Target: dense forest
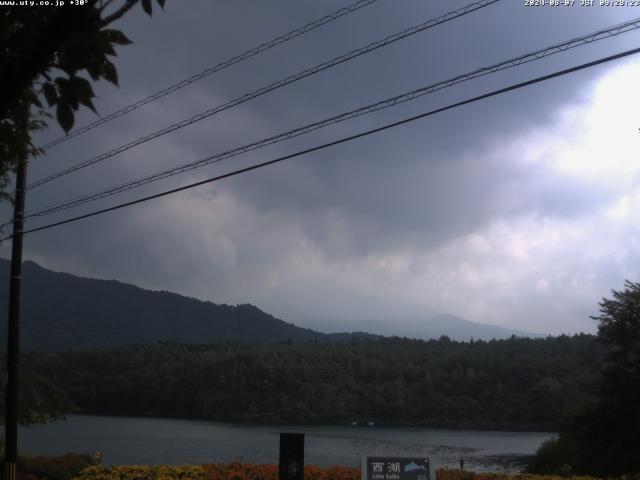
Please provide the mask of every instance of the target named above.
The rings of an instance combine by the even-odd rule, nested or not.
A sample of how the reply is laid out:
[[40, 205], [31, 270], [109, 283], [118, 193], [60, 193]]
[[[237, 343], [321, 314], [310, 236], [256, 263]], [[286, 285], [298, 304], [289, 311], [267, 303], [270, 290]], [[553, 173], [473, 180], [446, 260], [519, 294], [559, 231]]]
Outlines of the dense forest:
[[600, 315], [591, 318], [599, 323], [597, 340], [601, 350], [602, 365], [596, 380], [596, 390], [594, 396], [581, 404], [576, 404], [563, 419], [558, 438], [552, 439], [544, 443], [528, 466], [528, 470], [533, 473], [551, 473], [566, 476], [573, 474], [585, 474], [602, 478], [622, 477], [626, 474], [640, 474], [640, 372], [640, 283], [626, 281], [624, 290], [612, 291], [612, 298], [604, 298], [600, 304]]
[[408, 425], [540, 430], [556, 430], [564, 413], [592, 397], [601, 358], [600, 348], [594, 336], [577, 335], [542, 339], [517, 338], [492, 341], [454, 342], [445, 337], [430, 341], [389, 338], [340, 344], [307, 343], [253, 344], [222, 342], [206, 345], [192, 345], [169, 342], [107, 349], [89, 349], [26, 354], [22, 362], [25, 374], [36, 373], [49, 379], [66, 391], [81, 413], [121, 415], [147, 415], [258, 423], [352, 424], [372, 421], [379, 425]]

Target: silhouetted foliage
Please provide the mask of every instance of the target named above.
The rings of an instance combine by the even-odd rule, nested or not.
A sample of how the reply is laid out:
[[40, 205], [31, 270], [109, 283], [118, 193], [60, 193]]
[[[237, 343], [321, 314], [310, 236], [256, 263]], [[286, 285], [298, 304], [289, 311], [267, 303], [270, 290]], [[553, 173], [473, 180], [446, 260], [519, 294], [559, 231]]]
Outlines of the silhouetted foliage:
[[[17, 478], [20, 480], [70, 480], [78, 477], [81, 471], [90, 466], [95, 465], [92, 459], [89, 455], [83, 454], [78, 454], [68, 453], [60, 456], [51, 457], [29, 456], [19, 454], [17, 464], [18, 474]], [[0, 462], [4, 462], [4, 451], [0, 448]]]
[[[54, 109], [57, 122], [67, 132], [73, 127], [75, 114], [81, 105], [96, 111], [92, 101], [94, 94], [90, 81], [82, 75], [86, 73], [93, 82], [102, 79], [118, 85], [117, 70], [109, 58], [116, 55], [114, 47], [132, 43], [121, 31], [107, 28], [141, 0], [84, 0], [84, 4], [72, 7], [28, 6], [0, 9], [0, 191], [5, 189], [9, 174], [18, 162], [41, 153], [31, 141], [31, 134], [45, 127], [50, 116], [44, 103]], [[142, 8], [151, 16], [151, 0], [142, 0]], [[163, 7], [166, 0], [156, 0]]]
[[[22, 369], [19, 388], [18, 421], [21, 425], [29, 426], [29, 425], [46, 423], [63, 418], [66, 413], [72, 413], [76, 408], [65, 391], [48, 378], [29, 369]], [[3, 386], [6, 381], [6, 360], [3, 356], [0, 362], [0, 382]], [[4, 423], [5, 417], [5, 394], [0, 396], [0, 423]]]
[[601, 315], [592, 318], [598, 321], [598, 341], [602, 346], [603, 362], [595, 398], [567, 417], [558, 439], [544, 446], [529, 467], [530, 471], [543, 473], [565, 471], [569, 468], [571, 472], [605, 476], [640, 472], [640, 284], [627, 281], [623, 291], [612, 291], [612, 299], [604, 299], [600, 304]]
[[[121, 31], [106, 28], [136, 5], [141, 0], [84, 0], [82, 5], [62, 7], [53, 9], [49, 6], [26, 5], [0, 9], [0, 199], [12, 199], [5, 191], [12, 170], [19, 164], [42, 153], [32, 142], [32, 134], [45, 128], [51, 116], [44, 104], [56, 109], [56, 119], [66, 133], [73, 127], [76, 112], [83, 105], [96, 112], [92, 101], [94, 94], [90, 81], [80, 75], [84, 72], [94, 81], [103, 79], [117, 85], [117, 70], [108, 57], [115, 56], [114, 46], [131, 43]], [[33, 374], [22, 379], [20, 389], [19, 422], [25, 424], [40, 423], [59, 418], [63, 411], [69, 411], [68, 399], [56, 386], [41, 376]], [[142, 0], [142, 8], [151, 15], [151, 0]], [[7, 381], [4, 368], [0, 380], [4, 388]], [[0, 406], [4, 410], [5, 395], [1, 395]], [[157, 0], [161, 7], [166, 0]], [[4, 349], [5, 336], [2, 340]]]

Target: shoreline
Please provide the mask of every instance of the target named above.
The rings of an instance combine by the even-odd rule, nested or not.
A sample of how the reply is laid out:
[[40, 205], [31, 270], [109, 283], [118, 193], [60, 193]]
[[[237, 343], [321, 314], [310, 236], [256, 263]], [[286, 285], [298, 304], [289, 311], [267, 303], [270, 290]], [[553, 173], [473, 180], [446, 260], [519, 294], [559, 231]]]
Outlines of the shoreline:
[[447, 430], [434, 428], [327, 426], [303, 426], [265, 425], [255, 426], [197, 420], [82, 415], [71, 415], [64, 421], [21, 429], [19, 437], [21, 451], [36, 455], [61, 455], [67, 452], [89, 452], [101, 450], [105, 464], [169, 464], [227, 462], [243, 457], [245, 462], [258, 463], [273, 463], [278, 461], [279, 434], [292, 431], [305, 434], [305, 462], [321, 466], [336, 465], [356, 466], [360, 464], [362, 455], [369, 455], [428, 456], [438, 466], [451, 468], [456, 466], [460, 456], [464, 456], [468, 468], [480, 471], [520, 471], [523, 458], [534, 453], [542, 443], [552, 437], [551, 433]]
[[168, 417], [157, 415], [136, 415], [82, 412], [65, 415], [65, 417], [96, 417], [130, 419], [141, 419], [195, 422], [230, 427], [258, 428], [273, 429], [280, 427], [284, 429], [299, 428], [339, 428], [364, 430], [387, 429], [405, 429], [409, 431], [431, 430], [460, 432], [459, 431], [507, 433], [522, 433], [556, 435], [559, 431], [552, 429], [539, 429], [530, 424], [483, 424], [473, 423], [462, 425], [449, 424], [445, 422], [426, 422], [422, 424], [391, 423], [375, 422], [373, 426], [358, 422], [356, 425], [344, 423], [325, 423], [311, 424], [307, 423], [255, 422], [232, 420], [212, 419], [193, 417]]

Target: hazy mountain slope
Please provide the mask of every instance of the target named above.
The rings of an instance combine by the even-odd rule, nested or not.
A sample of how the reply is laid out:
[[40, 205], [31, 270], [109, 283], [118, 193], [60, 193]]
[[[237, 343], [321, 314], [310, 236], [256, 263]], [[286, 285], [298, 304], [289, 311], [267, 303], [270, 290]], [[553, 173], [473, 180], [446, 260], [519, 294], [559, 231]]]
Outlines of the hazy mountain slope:
[[457, 340], [468, 340], [471, 338], [484, 340], [509, 338], [514, 335], [518, 336], [535, 337], [542, 337], [543, 335], [491, 325], [476, 323], [451, 314], [443, 314], [423, 321], [418, 321], [406, 322], [402, 327], [402, 331], [406, 332], [407, 336], [424, 339], [435, 338], [445, 335]]
[[[57, 350], [73, 347], [106, 347], [129, 344], [145, 344], [165, 340], [195, 343], [204, 343], [227, 339], [249, 342], [313, 341], [338, 343], [351, 341], [354, 336], [361, 338], [375, 338], [379, 335], [408, 337], [422, 339], [438, 338], [444, 335], [456, 340], [507, 338], [513, 335], [534, 337], [538, 335], [499, 327], [474, 323], [452, 315], [441, 315], [423, 320], [406, 320], [343, 322], [318, 321], [309, 325], [326, 333], [297, 326], [274, 317], [249, 304], [234, 306], [215, 304], [164, 291], [152, 291], [116, 281], [91, 279], [47, 270], [28, 260], [23, 267], [23, 300], [21, 330], [21, 343], [25, 349]], [[0, 349], [5, 349], [9, 261], [0, 258]], [[351, 331], [357, 333], [328, 333]]]
[[454, 340], [467, 341], [472, 338], [480, 340], [503, 339], [514, 335], [524, 337], [543, 337], [539, 334], [473, 322], [451, 314], [442, 314], [422, 319], [359, 320], [329, 321], [318, 319], [306, 321], [304, 324], [321, 331], [329, 331], [337, 329], [361, 331], [365, 331], [375, 334], [389, 336], [393, 335], [419, 339], [436, 339], [444, 335]]
[[[91, 279], [50, 271], [28, 261], [23, 265], [23, 282], [21, 336], [22, 348], [54, 350], [73, 347], [104, 347], [117, 345], [154, 343], [163, 340], [204, 343], [222, 339], [236, 339], [242, 341], [323, 341], [342, 342], [351, 340], [351, 334], [328, 335], [299, 327], [276, 318], [249, 304], [234, 306], [214, 304], [168, 292], [151, 291], [120, 282]], [[5, 349], [9, 261], [0, 258], [0, 338]]]

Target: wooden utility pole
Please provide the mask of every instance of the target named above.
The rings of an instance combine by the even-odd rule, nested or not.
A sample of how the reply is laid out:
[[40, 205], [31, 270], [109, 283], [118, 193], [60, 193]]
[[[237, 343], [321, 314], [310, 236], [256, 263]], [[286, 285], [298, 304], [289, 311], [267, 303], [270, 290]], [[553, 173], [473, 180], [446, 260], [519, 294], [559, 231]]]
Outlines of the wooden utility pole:
[[7, 372], [5, 424], [5, 480], [16, 480], [17, 443], [18, 403], [19, 348], [19, 336], [21, 293], [23, 228], [25, 197], [26, 169], [27, 161], [23, 158], [19, 162], [16, 168], [16, 183], [14, 205], [10, 283], [9, 296], [8, 332], [7, 341]]

